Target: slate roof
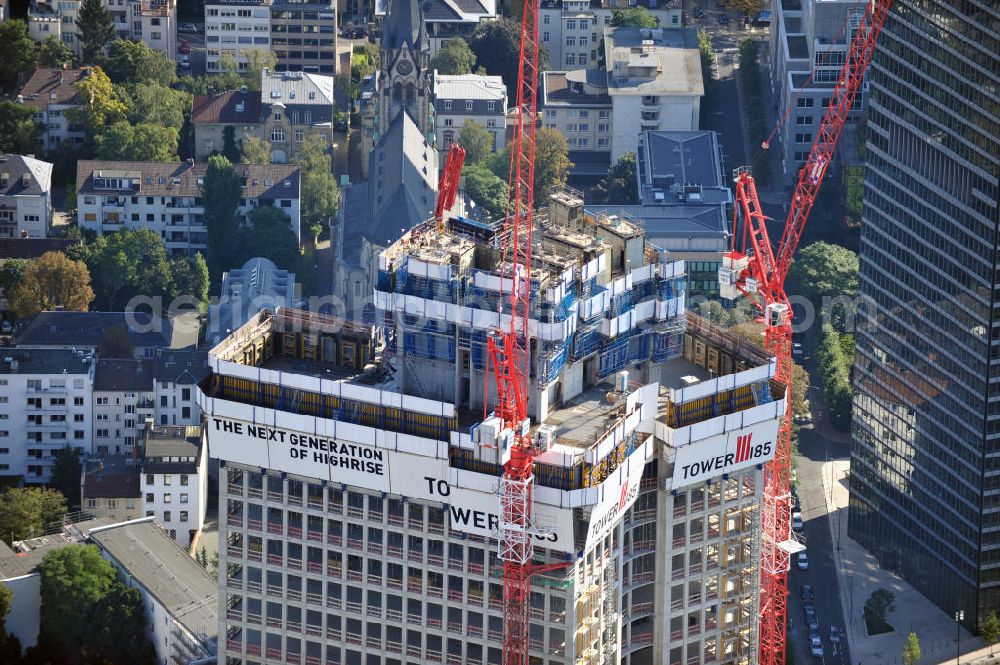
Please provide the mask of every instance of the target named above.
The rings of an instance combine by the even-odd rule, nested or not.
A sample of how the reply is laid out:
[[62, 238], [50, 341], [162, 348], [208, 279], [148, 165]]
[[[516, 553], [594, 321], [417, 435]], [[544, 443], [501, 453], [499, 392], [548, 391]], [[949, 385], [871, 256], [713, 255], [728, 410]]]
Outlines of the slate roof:
[[[140, 162], [80, 160], [77, 169], [76, 186], [78, 194], [115, 194], [124, 190], [105, 190], [95, 188], [93, 179], [96, 172], [106, 176], [132, 179], [132, 188], [126, 191], [133, 195], [152, 196], [200, 197], [202, 192], [201, 182], [207, 170], [207, 163], [179, 162]], [[299, 185], [300, 167], [295, 164], [234, 164], [233, 168], [242, 181], [242, 197], [269, 200], [287, 198], [294, 199], [299, 197]]]
[[78, 238], [0, 238], [0, 261], [7, 259], [29, 259], [36, 258], [47, 252], [54, 251], [63, 252], [72, 247], [82, 244], [82, 240]]
[[[52, 164], [34, 158], [11, 154], [0, 155], [0, 174], [5, 175], [5, 179], [0, 176], [0, 196], [39, 196], [47, 194], [51, 188]], [[29, 179], [25, 187], [23, 175], [28, 175]]]
[[76, 84], [90, 74], [89, 68], [67, 70], [47, 68], [37, 68], [21, 75], [19, 79], [17, 92], [15, 98], [26, 106], [40, 110], [47, 108], [51, 104], [72, 104], [76, 101], [77, 89]]
[[137, 498], [141, 496], [140, 481], [140, 470], [138, 466], [128, 463], [128, 459], [123, 455], [108, 455], [98, 461], [89, 463], [85, 469], [83, 480], [83, 493], [85, 499], [94, 498]]
[[[421, 10], [425, 22], [440, 23], [464, 22], [479, 23], [482, 19], [495, 18], [497, 14], [496, 5], [496, 0], [421, 0]], [[391, 0], [376, 0], [375, 7], [375, 15], [381, 17], [385, 16]]]
[[10, 358], [18, 363], [16, 368], [10, 363], [4, 362], [0, 363], [0, 374], [58, 375], [64, 372], [71, 375], [84, 375], [89, 373], [93, 359], [76, 354], [71, 349], [27, 349], [7, 348], [1, 350], [3, 359]]
[[157, 354], [153, 373], [157, 381], [166, 381], [177, 384], [190, 385], [196, 384], [209, 374], [208, 355], [205, 351], [164, 349]]
[[[435, 107], [442, 113], [442, 100], [471, 100], [475, 102], [488, 101], [499, 101], [493, 112], [499, 115], [503, 114], [507, 96], [507, 89], [500, 76], [490, 76], [473, 74], [459, 75], [447, 75], [439, 74], [434, 77], [434, 89]], [[487, 111], [486, 104], [474, 104], [474, 112], [482, 113]], [[461, 114], [467, 112], [464, 107], [454, 108], [450, 112]]]
[[605, 213], [609, 215], [620, 215], [624, 214], [643, 221], [647, 235], [652, 240], [657, 237], [670, 236], [719, 236], [728, 233], [727, 218], [720, 206], [703, 206], [681, 205], [674, 206], [652, 205], [586, 205], [585, 209], [586, 213], [595, 216]]
[[[201, 451], [202, 435], [201, 426], [155, 426], [151, 429], [144, 430], [143, 446], [144, 456], [141, 466], [141, 473], [193, 474], [197, 472]], [[193, 458], [195, 461], [170, 461], [170, 457], [183, 458]]]
[[[261, 110], [260, 95], [255, 92], [228, 91], [211, 95], [195, 95], [193, 99], [193, 108], [191, 118], [192, 124], [255, 124], [260, 122]], [[242, 102], [242, 110], [237, 109]]]
[[387, 10], [382, 27], [381, 46], [382, 50], [399, 49], [406, 47], [416, 50], [421, 50], [429, 48], [424, 17], [422, 11], [423, 0], [388, 0]]
[[[129, 328], [129, 337], [135, 347], [168, 347], [172, 331], [169, 321], [161, 320], [161, 325], [150, 326], [152, 315], [142, 312], [135, 312], [128, 315], [122, 312], [89, 312], [45, 311], [32, 316], [20, 324], [14, 334], [13, 343], [17, 346], [59, 346], [98, 347], [105, 329], [118, 325], [128, 326], [130, 319], [143, 329]], [[148, 326], [160, 329], [147, 331]]]
[[[334, 102], [334, 77], [306, 72], [277, 72], [264, 69], [261, 74], [261, 84], [260, 101], [262, 105], [272, 105], [279, 102], [288, 107], [299, 105], [311, 106], [332, 106]], [[309, 97], [309, 93], [313, 93], [313, 98]]]
[[145, 359], [106, 358], [98, 360], [95, 372], [94, 391], [133, 392], [151, 392], [153, 388], [154, 371], [155, 365], [153, 361]]
[[638, 177], [642, 202], [647, 205], [672, 206], [726, 205], [732, 203], [732, 193], [724, 178], [717, 133], [709, 131], [692, 130], [688, 131], [647, 131], [642, 135], [638, 158]]
[[[550, 71], [542, 73], [542, 97], [541, 102], [543, 106], [601, 106], [610, 109], [612, 104], [610, 96], [606, 93], [607, 89], [606, 74], [603, 70], [575, 70], [571, 72], [563, 71]], [[605, 91], [599, 95], [587, 92], [578, 92], [571, 89], [569, 80], [575, 76], [586, 80], [587, 84]]]
[[360, 253], [365, 230], [368, 226], [370, 219], [368, 181], [353, 184], [343, 191], [342, 200], [344, 222], [340, 246], [340, 255], [347, 265], [354, 267], [360, 267]]

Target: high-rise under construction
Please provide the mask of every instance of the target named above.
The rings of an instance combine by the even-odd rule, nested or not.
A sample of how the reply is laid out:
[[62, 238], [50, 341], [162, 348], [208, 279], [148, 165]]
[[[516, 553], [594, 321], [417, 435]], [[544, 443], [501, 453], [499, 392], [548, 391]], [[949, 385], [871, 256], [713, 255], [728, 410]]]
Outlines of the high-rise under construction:
[[[485, 352], [489, 334], [505, 325], [499, 226], [458, 217], [442, 228], [434, 219], [415, 227], [381, 255], [375, 291], [376, 326], [292, 310], [263, 311], [210, 352], [212, 373], [200, 386], [211, 455], [220, 459], [220, 663], [346, 663], [352, 665], [419, 663], [501, 663], [503, 567], [497, 557], [498, 483], [512, 435], [491, 413], [496, 390]], [[640, 222], [620, 217], [590, 217], [574, 192], [561, 192], [535, 218], [529, 327], [531, 436], [536, 445], [534, 503], [535, 555], [538, 562], [564, 565], [532, 579], [530, 642], [532, 664], [756, 663], [762, 467], [771, 458], [787, 389], [774, 379], [775, 363], [759, 348], [685, 312], [685, 265], [647, 242]]]

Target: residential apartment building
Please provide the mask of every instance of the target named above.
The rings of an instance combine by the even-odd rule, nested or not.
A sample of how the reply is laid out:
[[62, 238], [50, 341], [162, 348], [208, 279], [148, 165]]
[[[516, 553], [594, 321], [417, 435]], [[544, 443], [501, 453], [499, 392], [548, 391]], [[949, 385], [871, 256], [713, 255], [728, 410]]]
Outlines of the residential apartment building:
[[52, 455], [68, 445], [83, 453], [93, 453], [91, 433], [94, 362], [92, 355], [77, 351], [58, 349], [24, 349], [10, 348], [5, 350], [0, 367], [0, 476], [23, 479], [26, 484], [43, 484], [48, 482], [54, 461]]
[[213, 154], [222, 152], [225, 148], [225, 137], [228, 127], [232, 127], [233, 135], [237, 147], [242, 147], [243, 141], [249, 137], [263, 138], [263, 125], [261, 121], [260, 93], [241, 90], [194, 96], [191, 118], [195, 137], [195, 158], [199, 161], [205, 161]]
[[[547, 49], [549, 56], [549, 65], [552, 70], [566, 70], [597, 67], [600, 61], [604, 29], [610, 25], [615, 6], [609, 2], [593, 2], [589, 0], [542, 0], [539, 11], [539, 31], [541, 44]], [[658, 19], [660, 28], [681, 28], [681, 7], [649, 9], [650, 13]]]
[[91, 312], [48, 311], [39, 313], [19, 322], [14, 331], [12, 344], [20, 349], [57, 349], [88, 352], [92, 354], [100, 347], [102, 339], [109, 329], [120, 327], [125, 330], [133, 347], [136, 358], [151, 358], [155, 356], [157, 349], [169, 348], [176, 345], [178, 337], [170, 320], [166, 318], [156, 318], [145, 312]]
[[247, 68], [246, 52], [252, 49], [271, 50], [270, 11], [271, 0], [209, 0], [205, 5], [206, 71], [210, 74], [224, 71], [219, 65], [220, 58], [224, 53], [234, 57], [240, 72]]
[[295, 160], [303, 142], [312, 137], [320, 137], [328, 147], [333, 144], [334, 76], [330, 76], [296, 71], [277, 72], [264, 69], [261, 74], [261, 92], [260, 105], [264, 137], [270, 141], [272, 148], [271, 160], [275, 165]]
[[85, 459], [81, 479], [81, 508], [96, 514], [112, 517], [118, 520], [131, 520], [142, 516], [142, 506], [138, 460], [131, 453], [110, 455], [106, 454]]
[[277, 58], [276, 71], [300, 71], [334, 76], [338, 73], [337, 40], [337, 13], [333, 0], [317, 0], [310, 2], [276, 0], [270, 7], [271, 17], [271, 37], [272, 51]]
[[646, 131], [640, 139], [637, 161], [637, 189], [640, 203], [633, 205], [587, 205], [587, 212], [598, 217], [620, 218], [628, 220], [640, 220], [650, 242], [670, 252], [672, 256], [685, 261], [688, 277], [688, 293], [693, 296], [718, 297], [718, 273], [723, 253], [729, 250], [733, 198], [722, 157], [723, 151], [717, 133], [709, 131]]
[[[780, 109], [789, 109], [789, 114], [779, 130], [783, 173], [788, 182], [797, 180], [799, 170], [808, 157], [817, 130], [828, 105], [845, 60], [847, 52], [864, 8], [849, 0], [773, 0], [771, 40], [772, 66], [771, 84]], [[859, 91], [848, 119], [849, 123], [855, 122], [865, 109], [867, 102], [867, 82]], [[852, 142], [841, 142], [854, 146]]]
[[507, 89], [501, 77], [472, 74], [462, 75], [442, 75], [435, 71], [433, 77], [433, 95], [435, 131], [437, 146], [442, 153], [446, 153], [452, 143], [456, 142], [466, 121], [472, 121], [486, 128], [493, 137], [493, 151], [503, 150], [506, 141], [505, 123], [507, 108]]
[[871, 66], [858, 295], [865, 299], [855, 326], [857, 351], [853, 367], [854, 398], [848, 535], [873, 553], [882, 568], [895, 571], [950, 616], [961, 609], [967, 628], [979, 629], [990, 610], [1000, 610], [1000, 477], [996, 476], [1000, 415], [997, 344], [1000, 334], [995, 283], [1000, 257], [995, 241], [1000, 199], [999, 100], [992, 92], [1000, 88], [1000, 7], [996, 3], [898, 0], [892, 4]]
[[[426, 34], [428, 48], [431, 56], [435, 55], [445, 41], [454, 38], [467, 39], [479, 24], [497, 19], [497, 0], [426, 0], [419, 3]], [[374, 0], [374, 19], [381, 24], [392, 7], [392, 0]], [[406, 4], [412, 3], [417, 4], [415, 0], [404, 0], [401, 7], [393, 11], [406, 12]]]
[[142, 454], [140, 465], [142, 484], [142, 512], [148, 517], [153, 517], [173, 540], [186, 550], [203, 527], [207, 503], [208, 471], [207, 467], [208, 453], [200, 426], [154, 426], [150, 423], [144, 427], [141, 438]]
[[[76, 185], [79, 227], [102, 234], [124, 229], [145, 228], [159, 234], [172, 254], [206, 251], [207, 233], [203, 218], [202, 187], [207, 165], [203, 163], [183, 162], [115, 162], [82, 160], [78, 163]], [[263, 165], [235, 164], [234, 169], [239, 176], [242, 188], [239, 211], [241, 222], [246, 224], [250, 211], [262, 206], [274, 206], [289, 215], [289, 225], [296, 237], [300, 240], [300, 208], [299, 169], [297, 165], [273, 164]]]
[[52, 164], [31, 157], [9, 154], [0, 155], [0, 238], [46, 238], [51, 227], [52, 208], [51, 201], [51, 186]]
[[205, 663], [215, 659], [218, 623], [217, 612], [218, 584], [212, 576], [174, 542], [149, 518], [87, 529], [89, 540], [99, 548], [103, 557], [113, 565], [124, 585], [139, 590], [157, 663]]
[[89, 68], [65, 70], [59, 69], [39, 68], [20, 74], [15, 101], [35, 110], [34, 121], [43, 126], [40, 138], [43, 150], [47, 151], [56, 149], [66, 140], [77, 146], [83, 143], [85, 136], [84, 128], [78, 124], [70, 122], [66, 115], [66, 111], [77, 106], [77, 83], [90, 74]]
[[[490, 250], [498, 228], [455, 218], [444, 231], [428, 219], [381, 254], [374, 303], [381, 332], [330, 317], [291, 310], [261, 313], [209, 352], [214, 377], [201, 385], [209, 442], [220, 461], [220, 608], [220, 649], [232, 663], [289, 662], [500, 663], [503, 625], [502, 563], [496, 558], [497, 484], [505, 460], [502, 424], [481, 417], [488, 378], [486, 339], [499, 324], [499, 259]], [[541, 663], [757, 662], [761, 465], [772, 458], [778, 420], [784, 412], [786, 387], [774, 381], [775, 360], [684, 311], [685, 263], [646, 243], [641, 227], [593, 219], [572, 196], [556, 195], [536, 217], [531, 332], [530, 433], [542, 451], [535, 463], [533, 562], [567, 564], [534, 579], [530, 599], [529, 656]], [[708, 470], [703, 460], [723, 458], [749, 437], [755, 445], [746, 461]], [[358, 373], [375, 352], [371, 342], [384, 336], [394, 372], [383, 366]], [[408, 313], [420, 311], [416, 329]]]
[[154, 422], [161, 426], [175, 426], [196, 425], [201, 423], [201, 411], [196, 399], [195, 390], [196, 386], [209, 372], [206, 351], [163, 349], [157, 352], [153, 372], [155, 378], [153, 396], [155, 405]]
[[146, 420], [154, 418], [154, 361], [150, 359], [99, 358], [96, 366], [93, 397], [93, 430], [94, 452], [98, 455], [117, 454], [131, 454]]
[[576, 150], [586, 171], [583, 175], [606, 173], [608, 166], [626, 152], [636, 152], [641, 133], [651, 130], [689, 131], [698, 128], [701, 98], [703, 90], [696, 32], [692, 29], [671, 30], [628, 28], [604, 28], [605, 67], [545, 72], [543, 76], [542, 108], [545, 125], [566, 135], [571, 152]]
[[[104, 0], [105, 8], [112, 17], [116, 38], [140, 41], [174, 59], [176, 51], [176, 0]], [[55, 36], [68, 44], [76, 57], [81, 58], [83, 47], [77, 24], [81, 0], [32, 0], [29, 5], [27, 17], [30, 35], [38, 42], [50, 36]]]

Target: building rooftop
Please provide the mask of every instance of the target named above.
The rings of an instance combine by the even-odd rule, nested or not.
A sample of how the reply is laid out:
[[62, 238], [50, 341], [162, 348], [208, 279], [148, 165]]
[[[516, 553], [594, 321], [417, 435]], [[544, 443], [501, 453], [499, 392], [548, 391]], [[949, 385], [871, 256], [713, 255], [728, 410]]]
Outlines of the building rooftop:
[[[493, 18], [497, 16], [496, 0], [426, 0], [422, 3], [421, 12], [425, 22], [434, 23], [460, 23], [467, 22], [478, 23], [483, 19]], [[379, 17], [384, 17], [390, 4], [390, 0], [375, 0], [375, 7], [374, 14]]]
[[68, 70], [47, 68], [39, 68], [21, 74], [17, 88], [16, 98], [18, 102], [35, 109], [45, 109], [51, 104], [58, 104], [63, 105], [76, 103], [77, 83], [89, 75], [91, 69], [85, 68]]
[[670, 29], [618, 28], [606, 27], [605, 32], [605, 58], [609, 89], [612, 94], [671, 95], [704, 95], [704, 90], [696, 31], [693, 27], [680, 30]]
[[102, 516], [73, 523], [62, 524], [52, 533], [21, 541], [15, 541], [13, 549], [0, 540], [0, 579], [8, 579], [30, 574], [48, 553], [68, 545], [85, 543], [88, 530], [119, 523], [119, 518]]
[[440, 74], [434, 77], [434, 94], [436, 99], [490, 100], [499, 101], [505, 100], [507, 96], [507, 90], [501, 76], [492, 76], [472, 74], [458, 75], [446, 75]]
[[724, 236], [728, 234], [728, 219], [719, 206], [708, 206], [618, 205], [595, 205], [587, 204], [586, 209], [587, 213], [594, 216], [605, 215], [609, 216], [622, 215], [642, 220], [647, 234], [654, 243], [657, 237], [674, 235], [693, 236]]
[[141, 586], [164, 607], [171, 617], [207, 646], [216, 640], [218, 629], [217, 609], [218, 603], [218, 583], [150, 518], [89, 530], [90, 538], [128, 574], [132, 582]]
[[809, 56], [808, 39], [803, 35], [799, 35], [794, 34], [786, 36], [786, 40], [790, 59], [808, 60]]
[[155, 360], [154, 375], [158, 381], [165, 381], [177, 384], [191, 385], [196, 384], [209, 373], [208, 356], [206, 351], [162, 349], [158, 350]]
[[201, 426], [155, 426], [148, 424], [142, 433], [143, 457], [141, 468], [141, 473], [196, 473], [200, 456], [201, 438]]
[[55, 251], [64, 252], [71, 247], [82, 244], [81, 238], [0, 238], [0, 261], [7, 259], [29, 259], [36, 258], [47, 252]]
[[129, 392], [152, 392], [153, 386], [155, 362], [151, 359], [117, 358], [98, 359], [95, 371], [94, 386], [94, 391]]
[[570, 71], [548, 71], [542, 73], [542, 106], [582, 106], [611, 107], [611, 99], [607, 92], [607, 75], [603, 70], [593, 69], [583, 69]]
[[93, 357], [66, 349], [30, 349], [8, 348], [2, 350], [3, 361], [0, 365], [0, 374], [9, 375], [13, 374], [34, 375], [59, 375], [64, 373], [77, 376], [89, 374], [91, 368], [93, 364]]
[[252, 124], [260, 122], [261, 110], [260, 95], [256, 92], [227, 91], [210, 95], [195, 95], [193, 99], [193, 106], [191, 120], [193, 124]]
[[[203, 180], [207, 168], [207, 163], [179, 162], [138, 162], [79, 160], [77, 168], [76, 189], [79, 194], [97, 194], [106, 195], [123, 194], [135, 196], [201, 197]], [[269, 200], [299, 198], [300, 167], [295, 164], [234, 164], [233, 168], [241, 180], [242, 197]]]
[[134, 347], [168, 347], [172, 338], [172, 326], [167, 319], [154, 319], [149, 313], [45, 311], [39, 313], [20, 323], [15, 331], [13, 340], [14, 346], [71, 346], [97, 348], [100, 344], [104, 331], [117, 325], [125, 326]]
[[709, 131], [646, 131], [641, 136], [638, 158], [638, 178], [642, 203], [646, 205], [687, 206], [730, 204], [732, 200], [732, 193], [724, 179], [721, 152], [717, 133]]
[[306, 72], [277, 72], [264, 68], [261, 73], [261, 84], [260, 101], [262, 105], [282, 104], [286, 107], [298, 105], [332, 107], [334, 103], [334, 77]]
[[208, 338], [214, 342], [223, 338], [228, 330], [233, 330], [241, 326], [254, 314], [264, 308], [287, 307], [294, 305], [295, 285], [295, 273], [280, 269], [270, 260], [260, 257], [250, 258], [241, 268], [228, 270], [223, 276], [219, 300], [216, 304], [210, 305]]
[[51, 188], [52, 164], [30, 157], [3, 153], [0, 157], [0, 196], [37, 196], [47, 194]]
[[94, 498], [137, 498], [141, 496], [139, 467], [132, 458], [124, 455], [107, 455], [99, 459], [88, 461], [85, 466], [83, 476], [83, 495], [85, 499]]

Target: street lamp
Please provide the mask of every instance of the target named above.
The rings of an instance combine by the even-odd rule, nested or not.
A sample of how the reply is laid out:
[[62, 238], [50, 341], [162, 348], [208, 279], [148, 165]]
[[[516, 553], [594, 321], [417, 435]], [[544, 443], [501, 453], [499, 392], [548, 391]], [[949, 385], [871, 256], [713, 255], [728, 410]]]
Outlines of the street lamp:
[[956, 663], [960, 664], [960, 635], [961, 623], [964, 619], [964, 610], [959, 610], [955, 612], [954, 616], [956, 623]]

